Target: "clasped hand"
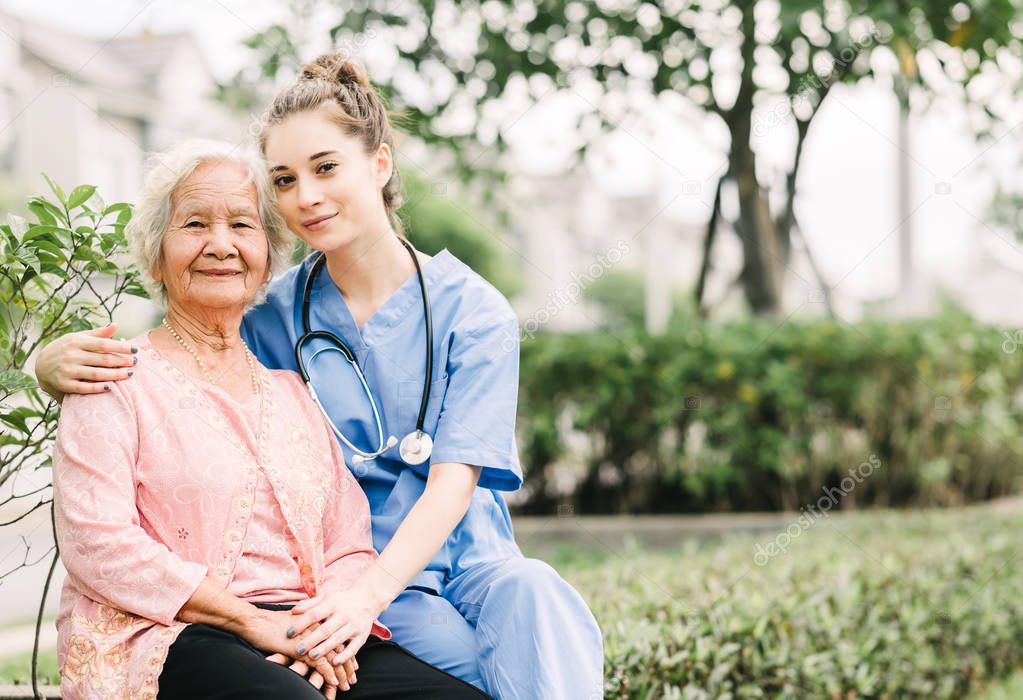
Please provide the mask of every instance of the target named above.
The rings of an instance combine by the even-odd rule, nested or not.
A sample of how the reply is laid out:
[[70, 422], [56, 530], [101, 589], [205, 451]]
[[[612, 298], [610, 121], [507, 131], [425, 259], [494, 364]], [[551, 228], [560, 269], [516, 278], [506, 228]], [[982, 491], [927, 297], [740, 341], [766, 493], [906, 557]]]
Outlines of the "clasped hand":
[[[281, 653], [277, 653], [267, 657], [268, 661], [282, 665], [286, 665], [293, 671], [309, 681], [315, 688], [323, 690], [326, 698], [332, 700], [336, 698], [337, 688], [346, 691], [357, 682], [356, 672], [358, 668], [357, 660], [353, 658], [346, 662], [340, 669], [336, 668], [339, 685], [327, 682], [323, 675], [314, 667], [304, 661], [287, 656]], [[333, 667], [338, 650], [329, 651], [325, 658]]]
[[[350, 651], [339, 644], [325, 649], [310, 649], [297, 639], [298, 628], [291, 634], [287, 633], [294, 623], [292, 614], [287, 611], [258, 610], [254, 616], [249, 619], [242, 636], [256, 648], [270, 653], [267, 659], [275, 663], [288, 666], [294, 671], [305, 677], [318, 689], [323, 688], [327, 698], [335, 698], [338, 686], [343, 690], [350, 690], [350, 685], [356, 682], [356, 671], [359, 665], [354, 658], [354, 652], [341, 658], [342, 653]], [[314, 620], [305, 634], [320, 634], [319, 625]], [[298, 648], [304, 649], [299, 653]]]
[[298, 603], [291, 611], [291, 625], [287, 632], [289, 638], [293, 639], [296, 656], [308, 655], [313, 661], [334, 650], [340, 651], [331, 663], [335, 666], [345, 664], [352, 660], [368, 639], [377, 614], [374, 603], [369, 595], [358, 589], [353, 588], [346, 591], [317, 596]]

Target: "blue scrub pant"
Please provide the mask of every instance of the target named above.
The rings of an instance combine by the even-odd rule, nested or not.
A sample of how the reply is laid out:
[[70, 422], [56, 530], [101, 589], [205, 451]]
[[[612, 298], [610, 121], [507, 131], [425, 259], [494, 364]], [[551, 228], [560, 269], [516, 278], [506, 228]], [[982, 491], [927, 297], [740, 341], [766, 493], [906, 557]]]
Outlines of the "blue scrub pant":
[[603, 655], [601, 631], [582, 597], [547, 564], [539, 560], [517, 557], [484, 563], [458, 573], [438, 595], [418, 590], [406, 590], [393, 602], [379, 619], [391, 629], [394, 641], [423, 660], [478, 687], [500, 700], [598, 700], [603, 698]]

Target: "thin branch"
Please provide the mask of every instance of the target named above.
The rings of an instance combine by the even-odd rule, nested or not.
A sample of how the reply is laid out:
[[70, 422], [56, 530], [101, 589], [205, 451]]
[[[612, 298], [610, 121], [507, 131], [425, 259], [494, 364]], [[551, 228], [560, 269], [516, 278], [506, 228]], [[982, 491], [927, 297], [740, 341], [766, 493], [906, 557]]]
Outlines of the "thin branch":
[[700, 270], [694, 294], [698, 312], [701, 317], [706, 317], [706, 308], [703, 302], [707, 277], [711, 266], [711, 257], [713, 244], [716, 236], [717, 226], [720, 215], [722, 192], [725, 175], [718, 179], [712, 207], [712, 213], [705, 234]]
[[[27, 511], [18, 517], [6, 522], [0, 523], [0, 527], [4, 527], [16, 523], [29, 515], [39, 508], [53, 501], [41, 501]], [[48, 484], [47, 488], [49, 488]]]
[[826, 280], [806, 237], [801, 228], [798, 224], [793, 227], [794, 233], [798, 235], [802, 244], [804, 252], [822, 292], [826, 309], [829, 317], [835, 318], [836, 314], [833, 303], [832, 288]]
[[44, 696], [38, 690], [38, 660], [41, 628], [47, 597], [60, 552], [56, 537], [56, 531], [54, 509], [51, 507], [51, 522], [54, 545], [54, 555], [45, 581], [36, 622], [31, 668], [33, 695], [38, 700], [45, 700]]

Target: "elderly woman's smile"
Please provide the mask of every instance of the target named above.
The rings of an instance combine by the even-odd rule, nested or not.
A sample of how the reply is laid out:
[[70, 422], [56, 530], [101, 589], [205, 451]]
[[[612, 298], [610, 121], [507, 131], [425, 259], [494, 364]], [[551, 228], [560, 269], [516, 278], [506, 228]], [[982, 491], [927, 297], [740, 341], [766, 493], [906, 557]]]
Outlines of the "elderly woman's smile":
[[162, 242], [160, 257], [153, 269], [153, 278], [164, 284], [170, 306], [218, 308], [231, 306], [242, 307], [251, 302], [262, 285], [267, 281], [269, 270], [269, 250], [266, 235], [260, 222], [257, 188], [243, 166], [234, 162], [210, 160], [199, 164], [175, 191], [171, 199], [171, 220]]

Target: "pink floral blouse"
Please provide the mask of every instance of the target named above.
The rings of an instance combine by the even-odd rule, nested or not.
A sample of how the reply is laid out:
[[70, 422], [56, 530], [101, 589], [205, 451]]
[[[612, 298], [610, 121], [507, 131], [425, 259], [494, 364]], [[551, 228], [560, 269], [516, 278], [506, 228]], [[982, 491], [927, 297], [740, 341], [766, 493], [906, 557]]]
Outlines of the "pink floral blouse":
[[[257, 366], [261, 393], [242, 405], [218, 387], [187, 377], [151, 345], [147, 335], [134, 339], [141, 356], [132, 379], [111, 384], [111, 391], [94, 395], [68, 395], [63, 404], [52, 461], [58, 545], [67, 571], [57, 623], [63, 698], [157, 698], [159, 676], [170, 645], [186, 625], [175, 617], [207, 574], [240, 598], [292, 602], [349, 586], [377, 556], [372, 546], [368, 500], [345, 465], [340, 448], [296, 373]], [[386, 639], [391, 633], [377, 622], [372, 633]], [[301, 589], [286, 599], [296, 575]], [[244, 560], [243, 575], [235, 579], [239, 560]]]

